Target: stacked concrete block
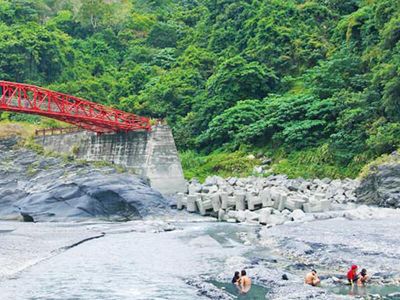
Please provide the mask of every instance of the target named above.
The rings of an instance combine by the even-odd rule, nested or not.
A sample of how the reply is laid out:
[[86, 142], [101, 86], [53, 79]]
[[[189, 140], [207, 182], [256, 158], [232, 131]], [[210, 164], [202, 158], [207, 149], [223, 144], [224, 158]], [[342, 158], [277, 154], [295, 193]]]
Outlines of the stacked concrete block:
[[303, 208], [304, 212], [309, 213], [325, 212], [329, 211], [331, 206], [331, 202], [328, 200], [323, 200], [319, 201], [316, 201], [310, 202], [303, 204]]
[[226, 211], [224, 209], [220, 209], [218, 212], [218, 221], [227, 221], [228, 217], [227, 219]]
[[176, 197], [177, 203], [177, 208], [178, 210], [182, 210], [183, 208], [187, 207], [187, 196], [182, 193], [178, 193]]
[[262, 204], [262, 207], [271, 207], [275, 204], [274, 203], [271, 197], [271, 193], [269, 189], [268, 188], [260, 192], [260, 196]]
[[303, 206], [306, 202], [307, 201], [302, 199], [296, 198], [288, 197], [285, 204], [285, 208], [289, 209], [289, 210], [293, 211], [297, 209], [302, 209]]
[[[204, 184], [194, 181], [189, 184], [187, 194], [178, 194], [176, 197], [178, 210], [185, 208], [190, 212], [198, 212], [203, 215], [216, 214], [219, 221], [238, 222], [257, 222], [264, 225], [272, 225], [294, 220], [313, 220], [313, 213], [330, 211], [332, 203], [343, 203], [355, 201], [354, 190], [359, 184], [353, 180], [334, 180], [326, 179], [318, 180], [289, 179], [285, 176], [279, 175], [265, 178], [252, 177], [244, 178], [233, 178], [225, 179], [215, 176], [208, 178]], [[301, 212], [306, 213], [306, 217], [302, 216]]]
[[232, 196], [225, 195], [221, 195], [221, 208], [224, 209], [234, 209], [236, 204], [236, 198]]
[[287, 200], [287, 195], [285, 194], [275, 194], [274, 197], [274, 208], [279, 211], [281, 211], [285, 209]]
[[192, 183], [194, 184], [190, 184], [188, 188], [189, 194], [190, 195], [194, 194], [199, 193], [202, 191], [202, 187], [201, 184], [197, 183]]
[[258, 209], [262, 207], [263, 203], [262, 204], [262, 199], [260, 196], [254, 195], [250, 193], [249, 192], [246, 196], [247, 200], [248, 209], [252, 211], [256, 209], [256, 208]]
[[188, 195], [187, 200], [187, 211], [193, 213], [193, 212], [197, 212], [197, 208], [196, 201], [198, 198], [197, 194], [193, 195]]
[[200, 196], [196, 198], [196, 204], [200, 214], [204, 216], [210, 213], [213, 209], [212, 202], [209, 196]]
[[263, 208], [259, 210], [259, 223], [262, 225], [267, 225], [269, 223], [271, 212], [272, 214], [272, 208]]
[[214, 211], [214, 212], [218, 212], [220, 210], [221, 206], [221, 199], [220, 194], [212, 194], [214, 195], [210, 195], [211, 203], [212, 203], [212, 207]]
[[234, 196], [235, 198], [235, 204], [236, 210], [241, 211], [245, 210], [246, 209], [246, 205], [245, 201], [246, 197], [245, 194], [241, 193], [239, 193]]

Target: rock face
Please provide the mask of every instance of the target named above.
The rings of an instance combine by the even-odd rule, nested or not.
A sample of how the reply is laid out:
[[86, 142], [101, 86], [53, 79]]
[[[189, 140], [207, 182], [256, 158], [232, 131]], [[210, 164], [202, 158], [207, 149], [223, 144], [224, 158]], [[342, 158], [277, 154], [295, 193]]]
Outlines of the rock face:
[[356, 192], [359, 202], [386, 207], [391, 207], [400, 208], [400, 162], [394, 162], [380, 165], [371, 168], [369, 175], [362, 181]]
[[149, 187], [145, 180], [128, 173], [118, 173], [115, 169], [108, 167], [95, 167], [86, 163], [71, 162], [61, 158], [47, 157], [41, 156], [30, 150], [19, 148], [12, 149], [18, 143], [16, 139], [0, 140], [0, 219], [14, 219], [20, 216], [29, 215], [36, 221], [59, 221], [75, 219], [103, 218], [110, 220], [126, 220], [137, 219], [152, 213], [166, 208], [168, 203], [161, 194]]

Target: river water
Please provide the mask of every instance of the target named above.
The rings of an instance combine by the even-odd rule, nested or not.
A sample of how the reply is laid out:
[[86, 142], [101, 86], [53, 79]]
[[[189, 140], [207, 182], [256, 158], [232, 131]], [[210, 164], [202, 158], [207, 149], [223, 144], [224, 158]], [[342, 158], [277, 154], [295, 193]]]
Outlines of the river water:
[[[240, 299], [265, 299], [266, 292], [272, 292], [270, 299], [305, 299], [311, 297], [321, 299], [336, 299], [333, 294], [341, 294], [340, 299], [353, 297], [347, 288], [333, 288], [324, 280], [324, 290], [304, 286], [303, 277], [314, 261], [319, 272], [327, 278], [332, 275], [345, 274], [346, 267], [355, 258], [372, 273], [395, 274], [389, 278], [398, 278], [400, 253], [398, 246], [400, 234], [397, 228], [398, 218], [388, 218], [371, 222], [363, 221], [328, 220], [302, 224], [281, 225], [267, 230], [258, 226], [211, 222], [204, 218], [182, 215], [169, 218], [121, 223], [30, 223], [0, 222], [0, 299], [33, 300], [68, 300], [181, 299], [207, 299], [202, 288], [192, 282], [212, 283], [216, 290]], [[238, 295], [229, 283], [234, 272], [246, 268], [255, 285], [251, 293], [245, 297]], [[376, 293], [383, 295], [400, 291], [400, 287], [396, 285], [378, 288], [371, 286], [365, 294]], [[358, 243], [349, 250], [347, 240], [357, 239]], [[377, 235], [376, 226], [384, 230], [385, 234]], [[281, 281], [282, 274], [288, 274], [289, 281]], [[69, 247], [80, 241], [85, 241], [75, 246]], [[356, 253], [348, 258], [348, 253]]]
[[106, 232], [104, 237], [88, 241], [56, 255], [29, 268], [7, 280], [0, 281], [0, 289], [1, 299], [28, 299], [32, 300], [57, 299], [83, 299], [87, 300], [114, 299], [205, 299], [197, 295], [196, 289], [186, 284], [186, 280], [204, 274], [214, 275], [223, 270], [226, 259], [233, 256], [246, 255], [249, 249], [241, 242], [237, 231], [253, 233], [254, 227], [240, 227], [230, 224], [202, 223], [187, 224], [183, 223], [176, 225], [177, 229], [170, 232], [158, 232], [152, 229], [146, 229], [146, 232], [127, 232], [114, 230], [112, 225], [103, 226]]

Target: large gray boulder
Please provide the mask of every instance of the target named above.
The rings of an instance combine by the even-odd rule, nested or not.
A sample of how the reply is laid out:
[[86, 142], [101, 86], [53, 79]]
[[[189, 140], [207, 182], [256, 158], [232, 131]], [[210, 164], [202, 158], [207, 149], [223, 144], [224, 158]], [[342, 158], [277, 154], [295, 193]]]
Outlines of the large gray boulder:
[[393, 153], [388, 159], [388, 161], [382, 164], [371, 166], [371, 167], [366, 177], [362, 180], [360, 185], [356, 190], [356, 194], [359, 202], [372, 205], [376, 205], [386, 207], [393, 207], [400, 208], [400, 158], [397, 153]]
[[109, 220], [126, 220], [139, 219], [147, 215], [165, 210], [168, 206], [167, 200], [158, 192], [150, 188], [147, 182], [135, 175], [127, 173], [118, 173], [114, 168], [106, 167], [97, 167], [84, 162], [69, 161], [64, 158], [46, 157], [24, 148], [16, 147], [17, 140], [13, 139], [0, 140], [0, 219], [14, 219], [21, 216], [31, 216], [36, 221], [61, 221], [97, 218]]

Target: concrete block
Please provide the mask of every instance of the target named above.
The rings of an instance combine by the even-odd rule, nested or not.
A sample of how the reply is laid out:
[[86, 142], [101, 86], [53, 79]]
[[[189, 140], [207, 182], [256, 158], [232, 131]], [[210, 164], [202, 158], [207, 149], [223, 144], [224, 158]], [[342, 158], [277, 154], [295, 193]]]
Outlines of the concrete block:
[[304, 212], [309, 213], [324, 212], [329, 211], [331, 206], [331, 202], [328, 200], [321, 200], [323, 201], [316, 202], [312, 202], [303, 204], [303, 208]]
[[306, 203], [305, 201], [301, 199], [287, 198], [287, 200], [285, 204], [285, 207], [290, 210], [293, 211], [297, 209], [302, 209], [304, 203]]
[[188, 195], [187, 200], [187, 207], [186, 207], [188, 212], [192, 212], [192, 213], [197, 211], [196, 201], [198, 197], [197, 195]]
[[235, 218], [236, 220], [237, 216], [237, 211], [233, 210], [230, 210], [226, 212], [228, 218]]
[[185, 195], [182, 193], [178, 193], [176, 196], [177, 205], [177, 209], [180, 210], [184, 208], [185, 207], [187, 207], [187, 199], [186, 195]]
[[259, 208], [263, 207], [262, 206], [262, 201], [261, 197], [250, 194], [248, 194], [246, 195], [247, 201], [248, 209], [252, 211], [256, 209], [256, 207]]
[[231, 196], [227, 196], [229, 195], [225, 193], [223, 194], [221, 194], [221, 208], [223, 209], [234, 208], [235, 206], [235, 197]]
[[209, 186], [208, 189], [208, 193], [212, 193], [210, 194], [214, 193], [217, 193], [219, 189], [218, 190], [218, 186], [214, 185], [213, 186]]
[[199, 184], [190, 184], [188, 190], [189, 188], [189, 194], [193, 194], [200, 193], [202, 189], [202, 186]]
[[259, 214], [255, 212], [248, 210], [246, 210], [245, 213], [246, 222], [252, 223], [256, 222], [257, 224], [259, 221]]
[[301, 221], [305, 218], [306, 214], [300, 209], [297, 209], [293, 211], [289, 216], [293, 221]]
[[315, 193], [314, 195], [314, 199], [317, 201], [323, 200], [326, 199], [326, 194], [324, 193]]
[[268, 218], [268, 222], [267, 224], [279, 225], [283, 224], [286, 220], [285, 216], [281, 215], [270, 215], [269, 220]]
[[331, 201], [327, 200], [322, 200], [324, 201], [320, 201], [320, 206], [322, 211], [325, 212], [329, 211], [331, 208]]
[[221, 209], [219, 209], [218, 214], [218, 221], [226, 221], [227, 219], [227, 215], [225, 210]]
[[263, 208], [264, 207], [272, 207], [274, 203], [273, 202], [271, 198], [271, 194], [269, 189], [265, 189], [267, 190], [263, 190], [260, 192], [260, 196]]
[[214, 195], [210, 195], [210, 197], [212, 205], [214, 212], [218, 212], [220, 210], [221, 206], [220, 194], [212, 194]]
[[245, 200], [245, 194], [240, 194], [242, 193], [238, 194], [237, 194], [234, 196], [235, 200], [235, 204], [236, 210], [241, 211], [245, 210], [246, 209]]
[[201, 215], [206, 215], [210, 212], [208, 211], [213, 209], [211, 201], [209, 198], [209, 197], [197, 197], [196, 202], [198, 209]]
[[245, 222], [246, 220], [246, 216], [245, 211], [241, 210], [242, 211], [236, 211], [237, 215], [236, 216], [237, 221], [241, 222]]
[[272, 208], [264, 208], [258, 211], [259, 215], [259, 223], [262, 225], [267, 225], [269, 221], [269, 218], [271, 214], [272, 210]]
[[281, 211], [285, 209], [287, 200], [287, 196], [283, 194], [280, 194], [280, 198], [279, 196], [276, 201], [274, 203], [274, 208], [275, 206], [277, 210]]
[[235, 184], [237, 180], [237, 178], [231, 177], [233, 178], [230, 178], [227, 180], [228, 184], [232, 185], [231, 186], [235, 185]]

